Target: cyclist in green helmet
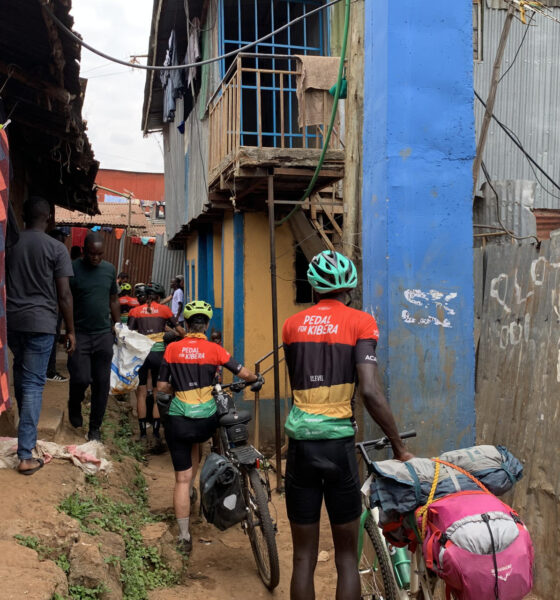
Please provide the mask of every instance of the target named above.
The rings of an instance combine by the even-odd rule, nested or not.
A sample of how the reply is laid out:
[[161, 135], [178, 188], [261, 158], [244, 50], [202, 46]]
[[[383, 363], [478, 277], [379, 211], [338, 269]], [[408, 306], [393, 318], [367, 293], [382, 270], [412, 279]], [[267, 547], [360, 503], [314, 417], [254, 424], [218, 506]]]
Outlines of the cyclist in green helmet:
[[313, 258], [307, 272], [308, 281], [320, 298], [315, 305], [292, 316], [284, 323], [282, 335], [293, 395], [293, 405], [284, 427], [289, 439], [285, 482], [287, 509], [293, 539], [293, 570], [291, 582], [291, 600], [306, 600], [315, 598], [313, 578], [317, 560], [321, 505], [324, 498], [331, 525], [338, 578], [336, 600], [360, 600], [360, 583], [357, 559], [359, 519], [361, 512], [360, 483], [354, 442], [355, 426], [352, 405], [357, 377], [361, 397], [367, 410], [391, 441], [395, 457], [403, 461], [412, 458], [401, 440], [390, 408], [383, 394], [377, 368], [376, 347], [379, 334], [374, 316], [346, 305], [348, 293], [358, 285], [357, 272], [352, 260], [337, 252], [325, 250]]
[[175, 472], [174, 507], [179, 529], [178, 547], [187, 553], [191, 553], [192, 543], [189, 526], [192, 484], [196, 476], [199, 460], [199, 444], [209, 439], [218, 427], [217, 407], [212, 392], [217, 366], [223, 366], [239, 377], [253, 383], [252, 390], [260, 389], [264, 380], [240, 364], [220, 345], [207, 340], [206, 334], [213, 312], [211, 305], [204, 301], [198, 300], [186, 304], [184, 311], [187, 333], [183, 339], [170, 343], [166, 348], [159, 373], [158, 390], [158, 404], [163, 411], [167, 407], [167, 415], [164, 422], [165, 434]]
[[128, 315], [131, 309], [139, 306], [139, 302], [136, 297], [131, 296], [132, 291], [132, 287], [130, 283], [123, 283], [120, 288], [119, 297], [119, 302], [121, 314], [121, 322], [127, 325], [128, 319]]

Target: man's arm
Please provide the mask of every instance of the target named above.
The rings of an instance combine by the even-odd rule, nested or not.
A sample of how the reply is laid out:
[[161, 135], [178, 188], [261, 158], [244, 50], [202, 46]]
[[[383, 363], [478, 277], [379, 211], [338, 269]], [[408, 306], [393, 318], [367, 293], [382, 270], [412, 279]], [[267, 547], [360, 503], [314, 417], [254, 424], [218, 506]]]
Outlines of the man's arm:
[[73, 299], [70, 288], [69, 281], [69, 277], [60, 277], [55, 279], [57, 292], [59, 309], [62, 314], [65, 324], [66, 333], [67, 351], [70, 355], [75, 349], [75, 335], [73, 315]]
[[359, 390], [365, 406], [370, 415], [373, 419], [381, 428], [391, 442], [392, 447], [395, 458], [402, 461], [408, 460], [414, 457], [406, 448], [398, 434], [398, 430], [390, 407], [386, 399], [382, 390], [378, 371], [377, 364], [373, 363], [360, 363], [356, 365], [359, 381]]
[[110, 294], [110, 309], [112, 320], [114, 324], [120, 322], [120, 305], [119, 300], [117, 294]]

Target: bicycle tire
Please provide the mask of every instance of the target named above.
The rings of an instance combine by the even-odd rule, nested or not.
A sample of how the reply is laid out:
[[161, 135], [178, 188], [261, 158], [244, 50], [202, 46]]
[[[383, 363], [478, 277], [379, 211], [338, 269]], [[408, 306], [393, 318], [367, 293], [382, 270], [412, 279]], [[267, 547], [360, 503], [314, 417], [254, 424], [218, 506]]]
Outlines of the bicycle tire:
[[248, 479], [245, 486], [246, 501], [249, 512], [247, 520], [247, 530], [260, 577], [267, 588], [272, 591], [278, 585], [280, 572], [278, 554], [273, 523], [270, 514], [268, 506], [268, 499], [264, 484], [256, 468], [247, 469], [246, 475]]
[[359, 558], [359, 568], [361, 584], [361, 600], [398, 600], [397, 586], [393, 574], [391, 561], [387, 553], [386, 546], [380, 534], [373, 517], [369, 514], [364, 526], [364, 537], [362, 554]]

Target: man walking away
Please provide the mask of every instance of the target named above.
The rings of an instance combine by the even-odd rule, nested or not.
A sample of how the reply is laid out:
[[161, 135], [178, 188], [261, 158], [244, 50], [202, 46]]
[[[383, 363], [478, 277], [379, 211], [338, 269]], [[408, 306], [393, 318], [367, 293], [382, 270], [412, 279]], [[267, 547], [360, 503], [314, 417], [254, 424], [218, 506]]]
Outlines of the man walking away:
[[58, 308], [65, 321], [68, 353], [73, 353], [75, 346], [74, 327], [69, 279], [73, 274], [71, 262], [65, 245], [45, 234], [51, 212], [49, 203], [41, 197], [32, 197], [23, 205], [23, 216], [26, 229], [20, 233], [19, 240], [6, 254], [8, 344], [13, 354], [13, 372], [14, 386], [19, 415], [18, 444], [19, 472], [26, 475], [34, 473], [44, 465], [42, 459], [32, 459], [32, 452], [37, 440], [37, 429], [42, 403], [42, 394], [46, 378], [46, 371], [57, 327]]
[[345, 306], [346, 294], [357, 285], [357, 271], [352, 261], [337, 252], [324, 251], [312, 259], [307, 272], [309, 283], [321, 297], [317, 304], [291, 317], [285, 322], [282, 334], [294, 401], [285, 426], [289, 441], [286, 471], [286, 500], [293, 541], [293, 569], [290, 594], [291, 600], [315, 600], [313, 576], [317, 561], [321, 505], [324, 498], [333, 537], [337, 575], [336, 600], [360, 600], [360, 580], [358, 570], [358, 542], [359, 518], [362, 511], [359, 478], [355, 447], [352, 406], [356, 377], [365, 407], [390, 440], [395, 457], [403, 461], [412, 458], [399, 436], [393, 415], [381, 389], [375, 352], [379, 332], [374, 318], [370, 314]]
[[184, 327], [184, 316], [183, 312], [184, 302], [184, 277], [181, 275], [177, 275], [175, 279], [175, 289], [173, 293], [171, 309], [178, 323], [182, 327]]
[[101, 441], [100, 430], [105, 412], [109, 390], [113, 340], [112, 325], [120, 320], [120, 307], [117, 295], [116, 271], [113, 265], [103, 259], [104, 247], [102, 234], [92, 232], [86, 236], [84, 246], [84, 256], [73, 262], [74, 276], [70, 282], [74, 303], [74, 312], [76, 328], [76, 352], [68, 359], [68, 367], [70, 378], [68, 410], [70, 423], [77, 428], [82, 426], [83, 422], [81, 406], [86, 390], [91, 382], [91, 411], [87, 439]]

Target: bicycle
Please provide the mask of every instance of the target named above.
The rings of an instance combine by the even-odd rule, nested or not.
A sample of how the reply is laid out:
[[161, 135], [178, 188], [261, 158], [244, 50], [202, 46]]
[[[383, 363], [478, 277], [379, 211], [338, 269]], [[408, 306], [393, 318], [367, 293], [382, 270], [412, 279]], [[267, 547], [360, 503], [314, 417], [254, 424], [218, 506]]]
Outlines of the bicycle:
[[[426, 568], [420, 543], [412, 556], [405, 548], [395, 548], [386, 541], [379, 526], [379, 510], [369, 505], [369, 490], [373, 475], [371, 452], [386, 449], [391, 445], [387, 437], [357, 443], [356, 447], [365, 462], [369, 474], [362, 488], [364, 499], [364, 509], [360, 521], [359, 545], [358, 552], [359, 568], [362, 590], [361, 600], [407, 600], [411, 598], [418, 600], [443, 600], [445, 596], [444, 582]], [[410, 431], [399, 434], [402, 439], [416, 437], [416, 431]]]
[[268, 464], [261, 453], [248, 442], [248, 424], [252, 418], [248, 411], [237, 410], [233, 396], [225, 391], [240, 392], [250, 383], [244, 382], [235, 382], [226, 386], [216, 382], [212, 393], [218, 406], [219, 424], [217, 435], [218, 453], [228, 458], [240, 472], [243, 492], [247, 510], [247, 518], [242, 522], [242, 526], [249, 539], [260, 577], [267, 588], [272, 591], [278, 584], [280, 575], [278, 553], [276, 543], [276, 527], [271, 517], [268, 504], [271, 500], [271, 490]]

